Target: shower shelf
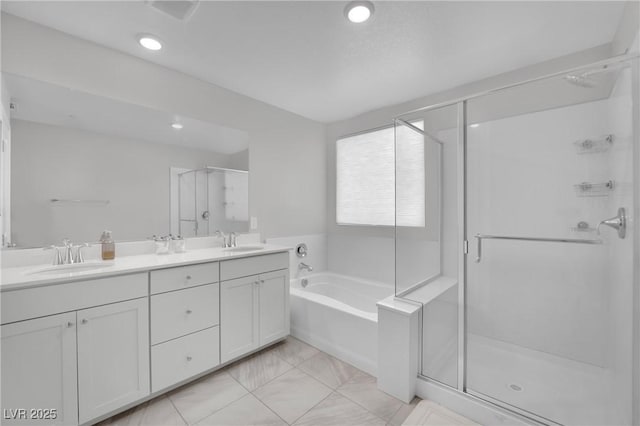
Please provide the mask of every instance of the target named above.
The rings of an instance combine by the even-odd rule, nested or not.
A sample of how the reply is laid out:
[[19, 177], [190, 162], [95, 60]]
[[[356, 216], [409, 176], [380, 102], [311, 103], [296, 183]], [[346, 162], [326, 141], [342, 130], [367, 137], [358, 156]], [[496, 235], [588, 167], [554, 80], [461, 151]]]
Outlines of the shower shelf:
[[596, 228], [591, 227], [588, 223], [584, 221], [580, 221], [576, 226], [571, 228], [572, 231], [578, 233], [589, 233], [596, 232]]
[[574, 145], [578, 154], [584, 154], [599, 153], [608, 151], [612, 145], [614, 139], [614, 135], [610, 134], [596, 139], [586, 139], [575, 141]]
[[577, 196], [582, 197], [599, 197], [608, 196], [613, 189], [615, 188], [615, 184], [613, 180], [608, 180], [610, 181], [599, 183], [584, 182], [577, 184], [575, 184], [574, 187]]

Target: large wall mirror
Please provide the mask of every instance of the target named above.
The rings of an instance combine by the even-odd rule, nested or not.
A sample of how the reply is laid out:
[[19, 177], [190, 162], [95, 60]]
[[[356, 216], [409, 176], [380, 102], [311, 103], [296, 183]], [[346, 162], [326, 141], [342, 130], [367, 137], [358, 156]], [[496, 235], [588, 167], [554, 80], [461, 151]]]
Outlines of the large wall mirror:
[[10, 243], [18, 248], [37, 247], [60, 243], [64, 237], [78, 243], [96, 241], [104, 229], [112, 230], [116, 241], [142, 240], [153, 235], [180, 234], [187, 237], [212, 235], [216, 230], [248, 232], [248, 135], [245, 131], [120, 101], [4, 72], [3, 85], [10, 98], [11, 151], [10, 208], [11, 212]]

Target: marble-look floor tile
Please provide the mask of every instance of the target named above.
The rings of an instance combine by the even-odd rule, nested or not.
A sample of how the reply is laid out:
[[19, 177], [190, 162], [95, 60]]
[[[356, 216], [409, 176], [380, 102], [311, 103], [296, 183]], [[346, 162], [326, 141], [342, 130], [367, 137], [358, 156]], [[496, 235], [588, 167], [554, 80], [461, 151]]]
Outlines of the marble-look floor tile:
[[184, 426], [186, 423], [166, 396], [162, 396], [137, 406], [122, 413], [112, 417], [98, 424], [98, 426], [155, 426], [159, 425], [168, 426]]
[[282, 426], [288, 425], [254, 396], [249, 394], [200, 421], [197, 425], [208, 426], [243, 426], [247, 425]]
[[293, 337], [289, 336], [284, 342], [274, 348], [274, 352], [284, 360], [292, 365], [296, 366], [315, 355], [319, 352], [319, 350]]
[[330, 425], [353, 426], [357, 425], [376, 426], [381, 426], [385, 425], [385, 421], [378, 417], [336, 392], [334, 392], [319, 404], [306, 413], [303, 417], [298, 420], [294, 425], [303, 426], [317, 426]]
[[273, 350], [268, 350], [257, 354], [231, 365], [228, 369], [229, 374], [249, 390], [252, 391], [293, 368], [294, 367], [274, 354]]
[[419, 397], [415, 397], [409, 404], [402, 404], [402, 405], [389, 421], [388, 424], [392, 426], [401, 426], [420, 401], [423, 401]]
[[339, 360], [323, 352], [319, 352], [318, 354], [300, 364], [298, 367], [313, 377], [319, 380], [333, 389], [335, 389], [343, 384], [360, 371], [354, 367]]
[[242, 386], [227, 373], [223, 371], [221, 371], [205, 377], [191, 384], [186, 385], [170, 393], [169, 397], [181, 415], [189, 424], [193, 424], [240, 398], [248, 393], [246, 389]]
[[420, 402], [403, 423], [403, 426], [479, 426], [478, 424], [432, 401], [424, 400]]
[[288, 423], [292, 423], [325, 398], [332, 393], [332, 389], [326, 386], [298, 369], [292, 369], [281, 376], [275, 379], [253, 392], [261, 401]]
[[383, 392], [377, 388], [377, 383], [375, 377], [363, 372], [359, 371], [345, 383], [337, 389], [338, 392], [385, 420], [388, 422], [403, 404], [401, 401]]

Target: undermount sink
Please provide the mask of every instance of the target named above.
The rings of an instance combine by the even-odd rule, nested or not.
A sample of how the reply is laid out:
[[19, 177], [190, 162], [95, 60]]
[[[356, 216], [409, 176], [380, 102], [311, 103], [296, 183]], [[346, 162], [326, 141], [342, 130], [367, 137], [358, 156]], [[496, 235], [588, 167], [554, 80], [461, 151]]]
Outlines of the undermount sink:
[[233, 252], [237, 253], [253, 251], [265, 249], [264, 248], [263, 246], [237, 246], [239, 247], [235, 247], [223, 249], [223, 251], [228, 252]]
[[72, 264], [68, 264], [56, 265], [30, 272], [29, 275], [40, 274], [54, 275], [57, 274], [67, 274], [79, 272], [83, 272], [105, 268], [112, 267], [115, 263], [111, 261], [105, 262], [98, 261], [94, 262], [89, 262]]

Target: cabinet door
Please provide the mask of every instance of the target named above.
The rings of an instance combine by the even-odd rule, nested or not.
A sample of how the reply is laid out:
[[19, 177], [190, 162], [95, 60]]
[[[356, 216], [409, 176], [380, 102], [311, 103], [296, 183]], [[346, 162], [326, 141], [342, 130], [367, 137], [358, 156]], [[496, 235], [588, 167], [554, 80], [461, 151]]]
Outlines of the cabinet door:
[[1, 346], [2, 424], [57, 424], [72, 425], [78, 423], [77, 412], [76, 329], [76, 313], [72, 312], [4, 325], [0, 328], [1, 338]]
[[258, 347], [259, 340], [258, 335], [257, 313], [258, 309], [258, 294], [259, 276], [250, 276], [242, 278], [221, 282], [220, 309], [221, 360], [223, 363], [245, 354]]
[[290, 319], [289, 310], [289, 279], [288, 270], [281, 270], [260, 275], [259, 316], [259, 324], [260, 346], [267, 344], [288, 335], [290, 331], [289, 323]]
[[150, 360], [148, 298], [142, 298], [77, 311], [78, 325], [78, 363], [79, 409], [80, 422], [85, 422], [148, 395], [150, 391]]

